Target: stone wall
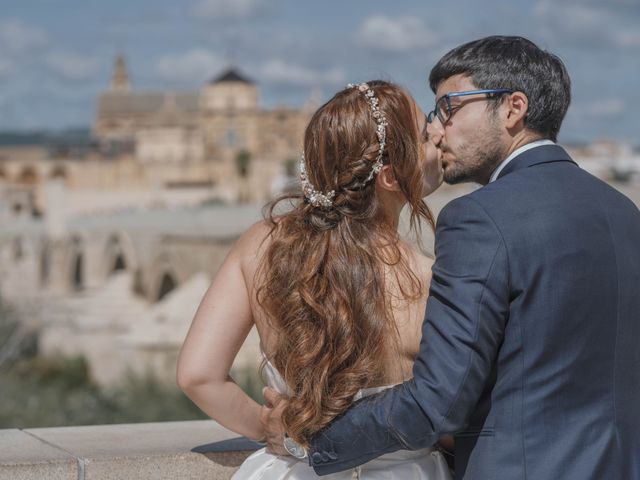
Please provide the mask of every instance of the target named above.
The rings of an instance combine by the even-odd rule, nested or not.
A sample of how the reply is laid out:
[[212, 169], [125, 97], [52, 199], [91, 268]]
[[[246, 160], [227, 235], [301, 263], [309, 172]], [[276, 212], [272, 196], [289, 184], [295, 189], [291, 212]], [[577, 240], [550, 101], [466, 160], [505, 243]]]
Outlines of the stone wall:
[[152, 479], [156, 480], [197, 479], [228, 479], [247, 456], [261, 446], [223, 428], [211, 420], [199, 421], [70, 427], [19, 430], [15, 429], [0, 430], [0, 480], [119, 480]]

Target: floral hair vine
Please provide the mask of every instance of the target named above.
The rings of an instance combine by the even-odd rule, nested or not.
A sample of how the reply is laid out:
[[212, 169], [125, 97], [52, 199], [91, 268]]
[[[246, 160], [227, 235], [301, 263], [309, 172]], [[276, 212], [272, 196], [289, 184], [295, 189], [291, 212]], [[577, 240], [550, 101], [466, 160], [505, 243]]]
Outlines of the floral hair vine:
[[[364, 95], [370, 105], [376, 125], [376, 132], [379, 144], [379, 151], [370, 173], [364, 182], [365, 184], [372, 180], [375, 174], [379, 173], [383, 165], [382, 159], [386, 142], [386, 127], [388, 124], [385, 115], [379, 108], [379, 101], [374, 92], [367, 83], [354, 84], [350, 83], [346, 88], [355, 88]], [[332, 207], [335, 195], [335, 190], [324, 193], [315, 189], [314, 185], [309, 181], [306, 170], [304, 152], [300, 160], [300, 177], [304, 196], [310, 203], [313, 207]]]

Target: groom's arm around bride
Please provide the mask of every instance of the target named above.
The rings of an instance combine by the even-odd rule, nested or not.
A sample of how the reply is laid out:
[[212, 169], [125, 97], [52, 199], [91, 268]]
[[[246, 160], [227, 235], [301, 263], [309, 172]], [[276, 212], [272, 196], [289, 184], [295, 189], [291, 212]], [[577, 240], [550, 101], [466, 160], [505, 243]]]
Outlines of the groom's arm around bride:
[[473, 181], [486, 186], [450, 203], [439, 215], [435, 244], [436, 257], [419, 352], [413, 371], [414, 378], [381, 394], [361, 400], [312, 440], [308, 459], [319, 475], [344, 470], [395, 450], [429, 447], [445, 434], [455, 434], [455, 471], [457, 479], [613, 479], [640, 480], [640, 355], [636, 344], [640, 336], [640, 250], [640, 212], [627, 198], [579, 168], [555, 141], [570, 100], [570, 80], [560, 59], [521, 37], [489, 37], [459, 47], [446, 54], [433, 69], [429, 78], [437, 100], [429, 128], [443, 152], [444, 179], [449, 183]]

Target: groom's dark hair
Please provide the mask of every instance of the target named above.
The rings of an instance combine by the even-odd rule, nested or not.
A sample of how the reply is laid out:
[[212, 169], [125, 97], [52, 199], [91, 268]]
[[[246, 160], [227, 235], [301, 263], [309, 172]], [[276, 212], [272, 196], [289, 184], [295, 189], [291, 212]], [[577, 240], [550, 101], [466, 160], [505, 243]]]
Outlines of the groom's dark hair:
[[[478, 89], [507, 88], [525, 93], [529, 101], [528, 113], [525, 119], [525, 127], [555, 141], [571, 100], [571, 84], [569, 75], [562, 61], [555, 55], [541, 49], [532, 42], [522, 37], [514, 36], [490, 36], [461, 45], [446, 53], [431, 70], [429, 78], [430, 87], [435, 92], [441, 83], [452, 76], [459, 74], [467, 75]], [[494, 109], [504, 97], [499, 96], [494, 99]]]

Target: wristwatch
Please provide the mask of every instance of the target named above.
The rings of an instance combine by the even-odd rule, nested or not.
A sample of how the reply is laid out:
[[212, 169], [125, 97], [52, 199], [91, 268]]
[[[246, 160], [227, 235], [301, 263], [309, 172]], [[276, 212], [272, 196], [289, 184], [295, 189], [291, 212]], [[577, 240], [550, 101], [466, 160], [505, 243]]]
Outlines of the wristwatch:
[[307, 458], [308, 454], [305, 448], [289, 436], [285, 435], [284, 437], [283, 444], [284, 449], [292, 456], [298, 459], [303, 459]]

